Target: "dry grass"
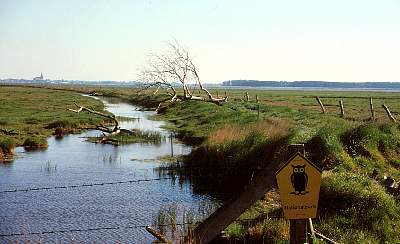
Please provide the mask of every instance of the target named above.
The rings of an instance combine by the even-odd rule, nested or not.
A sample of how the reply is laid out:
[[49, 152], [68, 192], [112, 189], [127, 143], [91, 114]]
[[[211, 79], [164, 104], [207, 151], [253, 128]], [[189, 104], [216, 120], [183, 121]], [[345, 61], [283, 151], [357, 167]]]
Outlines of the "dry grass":
[[289, 238], [289, 222], [285, 220], [276, 220], [266, 219], [261, 223], [249, 228], [248, 229], [246, 234], [250, 240], [253, 240], [259, 243], [261, 242], [264, 243], [268, 243], [273, 242], [279, 240], [288, 240]]
[[211, 133], [208, 138], [208, 145], [215, 145], [222, 144], [236, 140], [240, 140], [243, 139], [252, 133], [258, 133], [263, 135], [268, 138], [272, 139], [281, 137], [288, 134], [289, 128], [289, 122], [286, 120], [273, 118], [271, 119], [267, 119], [251, 123], [246, 126], [240, 126], [236, 124], [230, 124], [220, 128]]

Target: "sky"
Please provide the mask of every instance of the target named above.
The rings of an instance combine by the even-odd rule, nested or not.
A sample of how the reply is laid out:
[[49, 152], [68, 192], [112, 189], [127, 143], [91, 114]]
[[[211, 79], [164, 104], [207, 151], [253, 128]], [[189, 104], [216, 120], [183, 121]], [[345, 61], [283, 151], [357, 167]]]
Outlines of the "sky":
[[42, 73], [48, 79], [83, 80], [107, 80], [124, 81], [137, 79], [140, 71], [151, 53], [161, 54], [167, 49], [166, 42], [176, 40], [190, 50], [203, 82], [216, 83], [233, 79], [282, 80], [312, 80], [366, 82], [371, 81], [400, 81], [400, 0], [268, 0], [256, 1], [222, 0], [218, 1], [152, 0], [0, 0], [0, 79], [11, 78], [21, 78], [30, 79]]

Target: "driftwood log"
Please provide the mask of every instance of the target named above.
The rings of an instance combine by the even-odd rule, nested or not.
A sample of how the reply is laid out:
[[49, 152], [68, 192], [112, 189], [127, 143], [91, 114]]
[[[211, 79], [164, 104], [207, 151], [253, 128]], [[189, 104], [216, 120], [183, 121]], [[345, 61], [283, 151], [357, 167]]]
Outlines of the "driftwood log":
[[87, 111], [87, 112], [95, 114], [111, 120], [114, 122], [114, 127], [115, 128], [111, 129], [103, 125], [99, 125], [94, 128], [94, 129], [99, 130], [106, 133], [110, 133], [112, 135], [117, 134], [121, 132], [121, 130], [119, 126], [119, 122], [114, 115], [110, 115], [102, 113], [86, 107], [78, 105], [77, 103], [74, 103], [77, 108], [78, 106], [78, 110], [70, 109], [67, 110], [74, 112], [79, 113], [83, 111]]

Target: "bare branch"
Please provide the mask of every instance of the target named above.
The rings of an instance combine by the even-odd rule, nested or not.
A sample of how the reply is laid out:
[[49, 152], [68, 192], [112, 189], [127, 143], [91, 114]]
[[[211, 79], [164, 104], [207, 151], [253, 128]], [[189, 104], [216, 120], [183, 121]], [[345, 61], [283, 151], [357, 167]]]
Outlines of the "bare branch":
[[102, 125], [96, 126], [96, 129], [101, 131], [103, 132], [112, 133], [114, 134], [119, 133], [120, 129], [119, 127], [119, 123], [115, 116], [102, 113], [91, 109], [83, 106], [81, 106], [76, 103], [74, 103], [77, 108], [78, 106], [78, 109], [76, 110], [72, 109], [68, 109], [68, 110], [76, 113], [81, 113], [79, 112], [85, 111], [110, 119], [115, 122], [113, 123], [115, 124], [113, 129], [110, 129]]

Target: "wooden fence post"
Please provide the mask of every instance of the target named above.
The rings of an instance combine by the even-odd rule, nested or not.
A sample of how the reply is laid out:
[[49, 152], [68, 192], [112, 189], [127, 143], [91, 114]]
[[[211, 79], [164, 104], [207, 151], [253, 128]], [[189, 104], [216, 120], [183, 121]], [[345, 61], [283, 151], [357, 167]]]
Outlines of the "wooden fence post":
[[382, 106], [385, 110], [388, 116], [391, 120], [392, 122], [396, 122], [396, 120], [391, 113], [388, 107], [384, 104]]
[[[302, 244], [307, 242], [307, 231], [308, 219], [291, 219], [290, 222], [290, 244]], [[298, 152], [303, 155], [305, 155], [305, 149], [304, 144], [293, 144], [288, 146], [288, 159]]]
[[219, 91], [217, 91], [217, 98], [219, 98]]
[[341, 100], [339, 100], [339, 104], [341, 112], [341, 116], [343, 119], [344, 115], [344, 112], [343, 101]]
[[372, 96], [370, 99], [370, 105], [371, 117], [374, 122], [375, 119], [375, 115], [373, 103]]
[[325, 109], [322, 102], [318, 96], [316, 96], [316, 100], [317, 100], [322, 110], [322, 113], [325, 114]]
[[171, 153], [171, 157], [174, 157], [173, 142], [173, 134], [171, 131], [170, 136], [170, 143]]
[[246, 91], [245, 95], [246, 99], [246, 101], [249, 101], [249, 95], [247, 91]]
[[256, 102], [259, 103], [259, 98], [257, 94], [256, 95]]

